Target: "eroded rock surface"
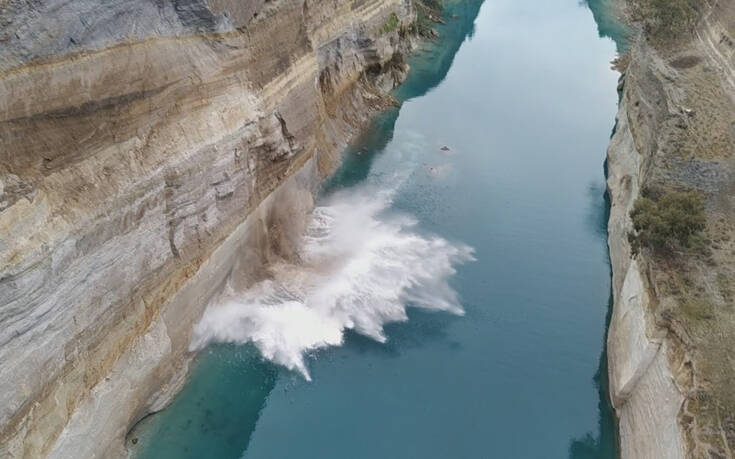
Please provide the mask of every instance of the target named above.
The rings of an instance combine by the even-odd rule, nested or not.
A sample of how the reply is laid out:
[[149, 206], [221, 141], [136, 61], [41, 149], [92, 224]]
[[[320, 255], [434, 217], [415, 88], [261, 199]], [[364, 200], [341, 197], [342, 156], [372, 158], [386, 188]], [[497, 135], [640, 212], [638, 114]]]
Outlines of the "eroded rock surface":
[[[336, 165], [339, 149], [361, 128], [372, 112], [390, 102], [382, 91], [392, 88], [405, 74], [415, 12], [409, 0], [114, 0], [96, 1], [74, 0], [0, 0], [0, 388], [0, 457], [112, 457], [124, 454], [123, 436], [138, 419], [163, 405], [186, 374], [191, 326], [227, 282], [250, 282], [270, 257], [287, 256], [312, 204], [312, 193], [322, 177]], [[394, 14], [400, 24], [392, 31], [383, 26]]]
[[[732, 457], [735, 450], [735, 363], [730, 356], [735, 343], [734, 300], [731, 289], [735, 282], [735, 263], [733, 239], [735, 231], [735, 129], [735, 2], [697, 2], [699, 17], [692, 30], [655, 39], [640, 31], [625, 59], [617, 124], [608, 153], [608, 189], [611, 200], [609, 243], [613, 275], [614, 308], [608, 338], [608, 350], [611, 399], [619, 419], [622, 458]], [[706, 201], [707, 237], [711, 240], [706, 251], [662, 255], [646, 250], [633, 257], [627, 239], [632, 226], [629, 214], [636, 199], [645, 191], [653, 196], [662, 192], [692, 190], [700, 192]]]

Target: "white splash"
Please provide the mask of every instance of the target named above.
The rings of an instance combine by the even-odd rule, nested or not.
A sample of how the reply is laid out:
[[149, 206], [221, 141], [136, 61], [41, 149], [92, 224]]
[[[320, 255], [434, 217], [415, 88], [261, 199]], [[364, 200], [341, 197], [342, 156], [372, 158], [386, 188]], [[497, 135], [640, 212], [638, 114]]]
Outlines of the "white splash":
[[345, 330], [350, 329], [381, 342], [387, 340], [382, 327], [387, 323], [407, 320], [406, 307], [411, 306], [463, 315], [456, 293], [447, 282], [455, 272], [454, 265], [472, 260], [472, 248], [459, 244], [453, 244], [441, 238], [423, 236], [414, 231], [416, 221], [405, 216], [387, 216], [385, 212], [391, 203], [393, 192], [363, 188], [358, 191], [338, 193], [324, 205], [315, 209], [301, 247], [299, 264], [280, 263], [272, 267], [272, 277], [237, 295], [223, 305], [209, 308], [196, 326], [192, 348], [197, 349], [211, 342], [253, 343], [266, 358], [300, 373], [310, 381], [304, 358], [306, 353], [315, 349], [342, 344]]

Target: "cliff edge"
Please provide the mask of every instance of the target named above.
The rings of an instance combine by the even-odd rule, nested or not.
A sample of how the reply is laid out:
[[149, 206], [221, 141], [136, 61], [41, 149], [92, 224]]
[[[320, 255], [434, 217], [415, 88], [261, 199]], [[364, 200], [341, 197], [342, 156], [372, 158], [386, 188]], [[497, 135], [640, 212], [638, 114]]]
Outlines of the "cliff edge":
[[125, 455], [124, 435], [137, 420], [164, 405], [186, 376], [192, 325], [226, 285], [251, 282], [271, 257], [288, 257], [312, 205], [313, 193], [321, 178], [336, 166], [339, 151], [377, 110], [393, 102], [386, 93], [406, 75], [405, 59], [417, 29], [415, 5], [409, 0], [102, 0], [0, 0], [0, 381], [0, 457], [113, 457]]
[[[608, 190], [611, 201], [609, 244], [613, 275], [614, 304], [608, 339], [610, 396], [619, 419], [621, 453], [623, 458], [732, 457], [735, 450], [735, 361], [730, 350], [735, 349], [735, 7], [732, 1], [626, 0], [626, 10], [636, 29], [631, 48], [616, 61], [621, 73], [619, 114], [607, 158]], [[655, 201], [671, 192], [694, 192], [703, 197], [705, 218], [704, 243], [699, 248], [680, 248], [663, 252], [645, 248], [633, 254], [628, 236], [634, 231], [630, 214], [641, 195]]]

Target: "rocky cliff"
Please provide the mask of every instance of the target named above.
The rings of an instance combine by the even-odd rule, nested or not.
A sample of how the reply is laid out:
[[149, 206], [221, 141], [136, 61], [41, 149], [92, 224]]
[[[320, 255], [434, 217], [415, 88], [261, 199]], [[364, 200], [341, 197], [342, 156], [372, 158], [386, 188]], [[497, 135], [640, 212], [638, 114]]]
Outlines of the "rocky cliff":
[[335, 166], [339, 150], [375, 111], [391, 101], [384, 93], [403, 77], [416, 13], [410, 0], [37, 0], [0, 0], [0, 388], [0, 457], [112, 457], [124, 455], [123, 436], [137, 420], [166, 403], [187, 372], [191, 326], [226, 285], [251, 282], [270, 257], [287, 257], [312, 204], [312, 194], [321, 177]]
[[[735, 449], [735, 360], [731, 357], [735, 342], [735, 125], [735, 3], [729, 1], [691, 2], [696, 12], [691, 19], [659, 34], [644, 17], [633, 18], [639, 28], [630, 50], [618, 61], [623, 70], [618, 120], [608, 153], [608, 189], [611, 200], [609, 243], [613, 274], [614, 305], [608, 340], [610, 395], [619, 419], [621, 453], [624, 458], [734, 457]], [[703, 195], [706, 203], [707, 247], [700, 252], [682, 251], [662, 256], [646, 249], [633, 257], [627, 236], [632, 229], [630, 212], [636, 199], [643, 194], [653, 197], [669, 191], [695, 190]], [[683, 2], [670, 2], [668, 13]], [[627, 0], [629, 7], [641, 2]]]

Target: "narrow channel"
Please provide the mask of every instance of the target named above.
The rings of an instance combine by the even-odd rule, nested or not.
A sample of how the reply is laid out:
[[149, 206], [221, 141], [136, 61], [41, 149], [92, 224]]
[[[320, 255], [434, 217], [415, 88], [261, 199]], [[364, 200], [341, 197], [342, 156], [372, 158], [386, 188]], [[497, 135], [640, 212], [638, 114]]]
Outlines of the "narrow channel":
[[[211, 344], [198, 356], [188, 383], [167, 409], [143, 422], [134, 433], [137, 458], [215, 457], [220, 458], [615, 458], [617, 454], [614, 419], [607, 401], [604, 344], [610, 294], [610, 271], [606, 245], [606, 208], [603, 162], [616, 111], [616, 73], [609, 67], [617, 46], [609, 36], [621, 33], [599, 0], [591, 5], [577, 0], [458, 0], [446, 4], [446, 24], [437, 26], [440, 37], [411, 58], [409, 78], [394, 93], [403, 104], [377, 117], [371, 128], [346, 151], [342, 168], [323, 186], [315, 215], [351, 234], [357, 247], [328, 246], [354, 257], [366, 247], [377, 247], [381, 263], [369, 264], [371, 283], [359, 285], [364, 295], [350, 303], [341, 296], [337, 305], [315, 314], [297, 308], [298, 315], [254, 321], [270, 328], [243, 332], [243, 344]], [[329, 295], [328, 278], [311, 276], [307, 290]], [[316, 336], [288, 336], [300, 333], [298, 320], [308, 321]], [[285, 268], [281, 276], [306, 276]]]

